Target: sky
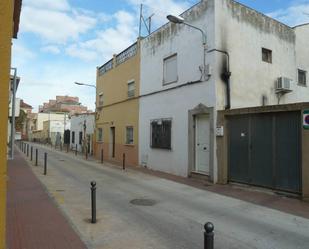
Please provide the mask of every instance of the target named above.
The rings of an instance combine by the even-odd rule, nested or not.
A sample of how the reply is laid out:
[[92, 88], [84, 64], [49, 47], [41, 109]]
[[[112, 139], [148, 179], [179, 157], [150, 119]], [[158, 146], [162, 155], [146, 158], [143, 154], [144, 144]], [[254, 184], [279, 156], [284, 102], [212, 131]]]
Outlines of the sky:
[[[13, 40], [12, 67], [17, 67], [21, 81], [16, 95], [34, 107], [35, 112], [39, 105], [58, 95], [78, 96], [81, 103], [93, 110], [95, 109], [95, 89], [91, 87], [80, 86], [74, 85], [75, 81], [90, 84], [95, 84], [96, 76], [96, 68], [111, 59], [113, 54], [119, 53], [135, 41], [138, 36], [139, 16], [140, 3], [143, 3], [145, 17], [155, 14], [152, 18], [154, 29], [167, 22], [166, 15], [171, 14], [178, 15], [199, 1], [199, 0], [72, 0], [23, 0], [18, 39]], [[309, 22], [309, 0], [238, 0], [242, 3], [291, 26]], [[144, 27], [141, 35], [147, 35]]]

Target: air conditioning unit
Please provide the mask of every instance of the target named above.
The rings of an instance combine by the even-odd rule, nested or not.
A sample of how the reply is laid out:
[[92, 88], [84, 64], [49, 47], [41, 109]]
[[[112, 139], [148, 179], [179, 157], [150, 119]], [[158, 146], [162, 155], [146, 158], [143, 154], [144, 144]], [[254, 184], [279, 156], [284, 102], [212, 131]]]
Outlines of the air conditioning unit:
[[278, 93], [282, 92], [280, 93], [284, 93], [291, 92], [292, 91], [291, 87], [292, 83], [292, 80], [288, 78], [284, 77], [279, 77], [276, 83], [276, 92]]

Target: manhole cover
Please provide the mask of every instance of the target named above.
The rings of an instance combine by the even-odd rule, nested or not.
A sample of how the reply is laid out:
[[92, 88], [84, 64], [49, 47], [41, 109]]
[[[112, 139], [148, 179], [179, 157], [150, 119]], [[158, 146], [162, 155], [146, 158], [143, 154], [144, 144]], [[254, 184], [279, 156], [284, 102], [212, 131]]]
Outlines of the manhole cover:
[[141, 206], [152, 206], [156, 204], [156, 201], [151, 199], [134, 199], [130, 201], [131, 204]]

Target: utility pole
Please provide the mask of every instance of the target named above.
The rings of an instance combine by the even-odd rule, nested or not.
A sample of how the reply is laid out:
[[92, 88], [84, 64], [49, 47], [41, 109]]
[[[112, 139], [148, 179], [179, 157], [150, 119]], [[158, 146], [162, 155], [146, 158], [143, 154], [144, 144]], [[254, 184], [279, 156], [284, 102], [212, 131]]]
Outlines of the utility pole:
[[17, 72], [17, 68], [11, 68], [13, 71], [14, 69], [13, 84], [12, 90], [13, 94], [12, 98], [11, 123], [11, 130], [10, 147], [10, 158], [11, 160], [14, 159], [14, 151], [15, 133], [15, 113], [16, 95], [16, 86]]

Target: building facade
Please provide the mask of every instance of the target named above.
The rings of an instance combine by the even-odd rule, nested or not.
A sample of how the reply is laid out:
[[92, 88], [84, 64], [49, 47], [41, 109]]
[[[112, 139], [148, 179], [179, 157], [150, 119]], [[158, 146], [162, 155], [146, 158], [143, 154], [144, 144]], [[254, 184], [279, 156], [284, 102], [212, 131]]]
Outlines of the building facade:
[[[56, 136], [63, 138], [64, 126], [66, 130], [67, 129], [70, 129], [70, 118], [68, 114], [66, 113], [54, 113], [50, 112], [52, 113], [38, 113], [33, 117], [36, 118], [32, 122], [35, 126], [31, 133], [31, 141], [46, 143], [52, 143], [53, 146], [57, 140], [56, 141]], [[53, 132], [59, 132], [54, 130], [59, 130], [60, 134], [52, 135]], [[54, 127], [55, 129], [52, 128]], [[58, 128], [61, 127], [63, 128]]]
[[0, 67], [1, 71], [0, 78], [0, 149], [0, 249], [5, 249], [5, 223], [6, 197], [7, 173], [7, 121], [9, 113], [8, 112], [10, 75], [11, 57], [11, 38], [17, 38], [18, 29], [19, 25], [19, 19], [21, 7], [21, 0], [17, 0], [13, 1], [0, 1], [0, 9], [1, 13], [0, 18]]
[[95, 114], [93, 113], [89, 113], [87, 114], [77, 114], [72, 116], [71, 118], [70, 139], [70, 147], [72, 150], [76, 150], [80, 152], [85, 152], [86, 149], [88, 154], [93, 154], [94, 149], [93, 146], [94, 142], [95, 124]]
[[[300, 152], [305, 149], [300, 142], [309, 132], [302, 129], [303, 118], [302, 113], [306, 105], [300, 103], [309, 101], [309, 92], [307, 78], [309, 49], [305, 44], [309, 37], [309, 24], [291, 28], [232, 0], [204, 0], [181, 14], [185, 22], [202, 30], [205, 36], [193, 28], [183, 24], [168, 23], [141, 41], [141, 71], [139, 125], [139, 164], [149, 168], [186, 177], [198, 175], [207, 178], [215, 183], [231, 181], [242, 182], [300, 194], [304, 197], [308, 196], [308, 188], [300, 183], [309, 184], [308, 165]], [[263, 126], [266, 122], [270, 137], [275, 137], [270, 141], [264, 139], [258, 147], [258, 153], [253, 152], [243, 155], [236, 155], [230, 146], [237, 146], [244, 139], [249, 137], [249, 133], [245, 130], [247, 124], [251, 127], [252, 120], [261, 125], [256, 128], [263, 130]], [[235, 126], [228, 126], [218, 113], [227, 110], [233, 110], [247, 107], [246, 125], [235, 134], [241, 139], [232, 144], [225, 144], [223, 153], [222, 144], [232, 140], [231, 134], [237, 130], [237, 116]], [[291, 158], [295, 158], [296, 163], [291, 164], [293, 180], [286, 180], [290, 177], [284, 173], [288, 166], [284, 164], [284, 156], [293, 143], [298, 149], [291, 150]], [[257, 158], [263, 154], [263, 142], [273, 145], [265, 167], [256, 168], [249, 166], [260, 163]], [[253, 160], [241, 169], [234, 166], [231, 157], [241, 161], [250, 156]], [[260, 115], [252, 117], [248, 109], [263, 106]], [[250, 150], [255, 151], [250, 146], [254, 143], [258, 144], [258, 137], [252, 134], [247, 145]], [[269, 182], [253, 180], [268, 173]], [[293, 139], [281, 140], [279, 134], [291, 134]], [[304, 108], [289, 108], [299, 102]], [[271, 112], [275, 112], [265, 118], [264, 112]], [[222, 165], [222, 153], [227, 161]], [[285, 108], [273, 108], [285, 104]], [[273, 163], [275, 159], [283, 163]], [[237, 111], [229, 113], [236, 115]], [[224, 175], [222, 171], [230, 173]], [[276, 126], [279, 121], [282, 125]], [[202, 43], [206, 38], [206, 44]]]
[[118, 163], [122, 162], [124, 152], [126, 156], [126, 163], [129, 165], [138, 165], [138, 130], [139, 102], [138, 98], [139, 92], [140, 68], [140, 45], [139, 40], [122, 52], [115, 56], [105, 64], [97, 69], [97, 94], [96, 107], [97, 111], [96, 124], [96, 154], [97, 158], [101, 158], [101, 151], [103, 151], [105, 159]]
[[87, 113], [88, 111], [87, 107], [82, 105], [81, 104], [78, 97], [66, 96], [56, 96], [56, 100], [49, 100], [49, 102], [45, 103], [44, 102], [42, 106], [39, 106], [39, 112], [45, 113], [52, 112], [67, 112], [71, 115], [82, 113]]

